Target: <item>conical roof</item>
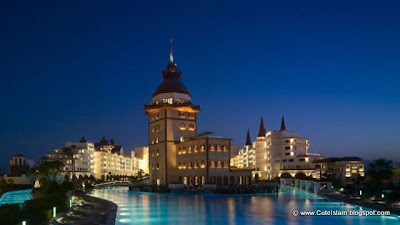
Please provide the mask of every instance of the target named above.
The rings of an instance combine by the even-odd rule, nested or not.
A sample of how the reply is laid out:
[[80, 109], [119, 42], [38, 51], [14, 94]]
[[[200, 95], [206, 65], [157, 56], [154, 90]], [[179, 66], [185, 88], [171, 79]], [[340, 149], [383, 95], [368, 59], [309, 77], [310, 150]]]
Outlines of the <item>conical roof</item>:
[[187, 89], [184, 85], [180, 80], [180, 78], [182, 74], [182, 72], [178, 69], [176, 64], [172, 62], [170, 62], [162, 73], [163, 81], [156, 90], [156, 91], [153, 95], [153, 97], [159, 94], [164, 93], [179, 93], [191, 95]]
[[263, 119], [261, 116], [260, 126], [259, 130], [258, 137], [265, 137], [266, 133], [266, 131], [264, 125]]
[[284, 120], [284, 116], [282, 116], [281, 122], [281, 126], [280, 131], [282, 131], [286, 130], [285, 121]]
[[246, 144], [244, 145], [252, 145], [250, 135], [249, 130], [248, 128], [246, 140]]

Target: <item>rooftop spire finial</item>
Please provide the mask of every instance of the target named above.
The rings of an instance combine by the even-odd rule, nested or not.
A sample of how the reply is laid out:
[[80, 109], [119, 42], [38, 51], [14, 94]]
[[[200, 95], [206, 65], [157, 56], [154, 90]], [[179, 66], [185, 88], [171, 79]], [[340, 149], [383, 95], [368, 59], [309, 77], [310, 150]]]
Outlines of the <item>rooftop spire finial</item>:
[[249, 146], [252, 145], [250, 135], [249, 130], [248, 128], [247, 134], [246, 141], [245, 145]]
[[259, 132], [258, 137], [265, 137], [266, 133], [266, 131], [264, 126], [263, 117], [261, 117]]
[[173, 38], [171, 34], [170, 39], [170, 63], [173, 63]]
[[282, 131], [286, 130], [285, 121], [284, 122], [284, 117], [282, 114], [281, 125], [280, 131]]

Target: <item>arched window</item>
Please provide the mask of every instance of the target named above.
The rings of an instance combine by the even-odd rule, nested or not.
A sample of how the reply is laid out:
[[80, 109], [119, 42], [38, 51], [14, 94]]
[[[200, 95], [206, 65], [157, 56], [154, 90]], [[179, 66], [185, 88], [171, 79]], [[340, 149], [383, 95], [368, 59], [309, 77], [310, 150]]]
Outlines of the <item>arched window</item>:
[[196, 176], [194, 178], [194, 185], [197, 186], [199, 185], [199, 178], [200, 177]]
[[223, 147], [223, 151], [226, 152], [228, 151], [228, 145], [224, 145]]
[[186, 154], [187, 152], [186, 151], [186, 147], [183, 147], [182, 150], [182, 154]]
[[217, 145], [217, 151], [222, 151], [222, 146], [221, 145]]
[[197, 161], [195, 161], [194, 164], [194, 169], [198, 169], [199, 166]]
[[183, 184], [186, 185], [187, 185], [187, 177], [185, 175], [183, 178]]
[[156, 164], [156, 169], [159, 170], [159, 163]]
[[188, 169], [192, 169], [192, 162], [188, 162]]
[[243, 177], [242, 176], [238, 176], [238, 183], [239, 185], [243, 185]]
[[182, 169], [182, 163], [178, 163], [178, 169]]
[[217, 161], [217, 168], [222, 168], [222, 162], [221, 161]]
[[193, 184], [192, 181], [192, 177], [190, 176], [188, 176], [188, 185], [192, 185]]
[[216, 181], [215, 176], [210, 176], [209, 180], [210, 184], [215, 184]]
[[204, 185], [205, 183], [205, 176], [202, 176], [201, 179], [201, 185]]
[[188, 153], [192, 153], [192, 146], [188, 146]]
[[153, 138], [151, 141], [151, 144], [154, 144], [155, 142]]
[[158, 148], [156, 151], [156, 156], [159, 156], [160, 153]]
[[181, 123], [179, 127], [181, 131], [182, 130], [185, 130], [186, 129], [186, 125], [183, 123]]
[[229, 166], [229, 165], [228, 161], [224, 161], [224, 166], [223, 164], [224, 168], [228, 168]]
[[182, 165], [182, 169], [186, 169], [187, 167], [187, 166], [186, 162], [183, 162]]
[[151, 132], [154, 132], [155, 131], [155, 127], [153, 125], [151, 128]]
[[185, 137], [181, 136], [180, 138], [180, 142], [185, 142]]
[[193, 131], [194, 129], [195, 131], [195, 125], [194, 124], [190, 124], [189, 126], [189, 130]]
[[155, 143], [159, 143], [159, 139], [160, 138], [156, 137]]
[[200, 166], [201, 168], [205, 168], [205, 161], [203, 161], [205, 160], [201, 161]]
[[205, 150], [205, 145], [201, 145], [200, 150], [202, 152], [206, 151]]
[[178, 149], [178, 153], [179, 155], [182, 154], [182, 148], [180, 146]]
[[155, 168], [155, 165], [153, 163], [152, 165], [152, 170], [156, 169]]
[[215, 151], [215, 145], [210, 145], [210, 151]]
[[198, 145], [195, 145], [194, 148], [194, 152], [198, 152]]
[[215, 168], [215, 161], [210, 161], [210, 168]]

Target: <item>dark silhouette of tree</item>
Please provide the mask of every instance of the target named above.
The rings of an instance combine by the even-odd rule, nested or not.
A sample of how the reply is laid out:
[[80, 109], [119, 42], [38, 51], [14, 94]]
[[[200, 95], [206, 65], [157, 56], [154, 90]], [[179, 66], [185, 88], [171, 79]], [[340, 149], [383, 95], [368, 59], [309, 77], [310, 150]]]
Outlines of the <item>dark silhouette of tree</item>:
[[63, 168], [63, 163], [59, 161], [51, 161], [49, 162], [45, 162], [36, 167], [32, 168], [28, 171], [28, 175], [34, 175], [38, 177], [42, 180], [51, 180], [55, 181], [57, 177], [61, 171], [62, 166]]
[[380, 159], [373, 161], [375, 162], [370, 163], [368, 171], [368, 181], [370, 189], [374, 192], [378, 191], [379, 192], [382, 190], [384, 183], [390, 179], [393, 175], [392, 167], [392, 163], [390, 160], [386, 160], [382, 158]]

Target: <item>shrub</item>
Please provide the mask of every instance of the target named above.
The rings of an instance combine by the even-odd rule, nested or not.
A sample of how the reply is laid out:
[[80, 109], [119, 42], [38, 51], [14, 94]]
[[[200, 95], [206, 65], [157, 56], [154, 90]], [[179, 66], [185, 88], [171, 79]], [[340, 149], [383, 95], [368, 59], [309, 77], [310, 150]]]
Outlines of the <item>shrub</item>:
[[0, 208], [0, 225], [13, 225], [17, 224], [20, 220], [20, 206], [17, 204], [8, 204], [6, 205], [2, 205]]

